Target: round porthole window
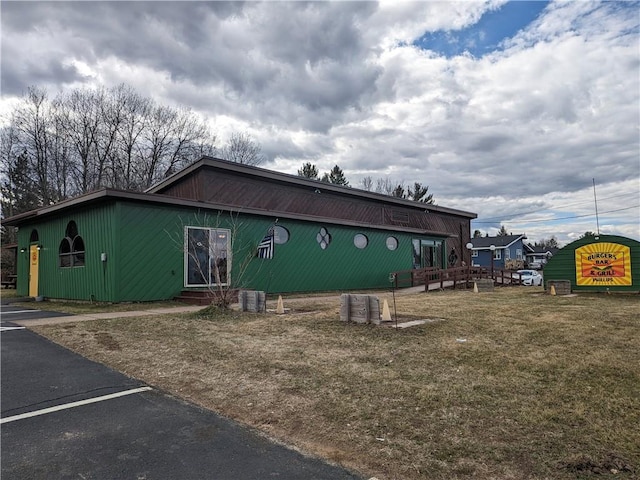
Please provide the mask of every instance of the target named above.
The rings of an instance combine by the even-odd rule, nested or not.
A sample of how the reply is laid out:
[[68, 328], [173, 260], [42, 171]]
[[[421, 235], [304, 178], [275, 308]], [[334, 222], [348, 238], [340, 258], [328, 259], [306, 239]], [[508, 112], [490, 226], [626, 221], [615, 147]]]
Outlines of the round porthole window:
[[386, 238], [386, 245], [389, 250], [393, 251], [397, 249], [398, 245], [398, 241], [395, 237], [391, 236]]
[[329, 245], [331, 241], [331, 236], [327, 230], [326, 228], [322, 227], [318, 233], [316, 237], [316, 239], [322, 250], [326, 249]]
[[362, 234], [356, 234], [354, 237], [353, 242], [354, 240], [354, 245], [359, 249], [363, 249], [367, 247], [368, 243], [368, 239], [366, 235]]
[[276, 224], [273, 228], [274, 234], [274, 243], [277, 244], [284, 244], [288, 242], [289, 240], [289, 231], [285, 228], [281, 226], [277, 225]]

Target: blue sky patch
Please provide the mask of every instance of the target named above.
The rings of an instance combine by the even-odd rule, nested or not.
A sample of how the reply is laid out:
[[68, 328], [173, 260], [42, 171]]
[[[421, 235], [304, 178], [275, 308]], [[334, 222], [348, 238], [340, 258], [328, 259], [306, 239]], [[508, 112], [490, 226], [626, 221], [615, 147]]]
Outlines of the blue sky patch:
[[448, 58], [468, 52], [475, 57], [481, 57], [500, 48], [501, 42], [514, 36], [537, 18], [550, 2], [544, 1], [510, 1], [498, 9], [485, 13], [477, 23], [461, 30], [428, 32], [412, 44], [422, 49], [433, 51]]

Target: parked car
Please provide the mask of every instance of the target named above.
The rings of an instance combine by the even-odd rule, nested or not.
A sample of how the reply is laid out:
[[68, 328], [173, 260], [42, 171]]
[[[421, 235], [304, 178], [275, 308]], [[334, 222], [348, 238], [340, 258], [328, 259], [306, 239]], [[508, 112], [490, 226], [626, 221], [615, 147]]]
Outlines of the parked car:
[[541, 286], [542, 284], [543, 278], [541, 274], [534, 270], [526, 270], [517, 270], [518, 275], [519, 274], [522, 281], [523, 285], [532, 286]]
[[541, 269], [543, 267], [542, 262], [538, 260], [535, 260], [528, 263], [528, 268], [532, 269], [537, 270]]

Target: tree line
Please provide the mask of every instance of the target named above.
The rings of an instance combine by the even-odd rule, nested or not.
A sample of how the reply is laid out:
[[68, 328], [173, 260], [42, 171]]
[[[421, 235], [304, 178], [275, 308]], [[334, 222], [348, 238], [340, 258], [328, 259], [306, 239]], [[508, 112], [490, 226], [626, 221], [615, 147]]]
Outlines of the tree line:
[[[50, 98], [46, 90], [32, 86], [2, 121], [0, 132], [0, 202], [4, 218], [106, 187], [125, 190], [142, 191], [205, 155], [216, 155], [234, 162], [257, 165], [264, 161], [260, 145], [245, 133], [233, 133], [223, 148], [216, 147], [216, 137], [204, 119], [187, 108], [161, 105], [124, 84], [111, 88], [77, 88]], [[433, 197], [425, 186], [417, 182], [411, 186], [385, 179], [375, 181], [370, 177], [362, 179], [362, 189], [434, 205]], [[306, 162], [298, 172], [301, 176], [339, 185], [351, 186], [338, 164], [321, 177], [315, 165]]]
[[[429, 186], [424, 186], [418, 182], [414, 182], [413, 186], [405, 186], [403, 182], [398, 183], [394, 182], [388, 178], [380, 178], [376, 180], [375, 185], [371, 176], [367, 176], [362, 179], [360, 188], [367, 191], [373, 191], [395, 197], [407, 199], [427, 204], [435, 204], [432, 194], [428, 193]], [[349, 186], [350, 185], [344, 174], [343, 170], [337, 165], [320, 177], [318, 167], [310, 162], [305, 162], [297, 172], [298, 176], [310, 179], [338, 185]]]
[[3, 218], [105, 187], [137, 191], [143, 191], [159, 181], [205, 155], [219, 155], [240, 163], [259, 164], [263, 159], [260, 145], [245, 133], [234, 133], [226, 145], [218, 150], [216, 146], [216, 137], [209, 128], [206, 121], [188, 108], [164, 106], [138, 93], [128, 86], [122, 84], [112, 88], [76, 89], [50, 98], [45, 90], [32, 86], [4, 120], [0, 135], [0, 172], [2, 176], [0, 187]]

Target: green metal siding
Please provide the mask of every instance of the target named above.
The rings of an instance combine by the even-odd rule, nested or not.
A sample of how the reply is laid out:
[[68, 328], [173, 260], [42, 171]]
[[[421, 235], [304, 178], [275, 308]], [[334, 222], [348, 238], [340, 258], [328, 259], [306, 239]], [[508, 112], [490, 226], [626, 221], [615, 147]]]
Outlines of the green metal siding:
[[[389, 272], [412, 268], [413, 254], [411, 241], [415, 236], [372, 229], [337, 226], [326, 224], [288, 221], [279, 223], [290, 231], [290, 240], [285, 244], [275, 246], [274, 259], [255, 259], [247, 273], [247, 277], [254, 288], [271, 292], [313, 291], [382, 288], [390, 286]], [[316, 239], [321, 227], [325, 227], [331, 236], [331, 242], [327, 248], [323, 250]], [[359, 250], [354, 244], [354, 235], [359, 233], [366, 235], [368, 239], [368, 247]], [[398, 240], [398, 248], [391, 252], [386, 246], [387, 236], [395, 236]], [[261, 234], [253, 236], [256, 244], [266, 232], [270, 224], [264, 223]]]
[[21, 227], [17, 233], [18, 255], [16, 269], [17, 276], [16, 287], [16, 292], [18, 296], [28, 296], [29, 278], [29, 237], [32, 229], [28, 227]]
[[191, 212], [168, 206], [126, 202], [119, 202], [119, 215], [118, 219], [119, 239], [118, 257], [119, 273], [116, 288], [120, 301], [147, 301], [172, 298], [178, 295], [183, 288], [183, 260], [182, 245], [177, 243], [182, 241], [182, 230], [185, 223], [181, 218], [188, 219]]
[[[27, 250], [22, 254], [19, 250], [17, 294], [29, 295], [29, 239], [33, 228], [38, 232], [38, 244], [42, 245], [39, 258], [39, 275], [38, 295], [50, 298], [60, 298], [81, 300], [116, 301], [113, 288], [115, 272], [113, 268], [109, 268], [109, 261], [101, 262], [101, 253], [107, 253], [109, 260], [109, 253], [114, 251], [114, 205], [106, 205], [98, 207], [78, 209], [72, 213], [53, 217], [37, 224], [28, 224], [21, 227], [18, 233], [18, 248]], [[63, 268], [59, 266], [59, 246], [65, 235], [67, 224], [74, 220], [78, 228], [78, 235], [82, 237], [85, 247], [85, 266], [79, 267]]]
[[[277, 223], [289, 231], [289, 242], [276, 245], [273, 259], [262, 259], [255, 256], [258, 244], [276, 219], [263, 216], [242, 214], [234, 216], [176, 206], [147, 203], [125, 200], [115, 200], [37, 224], [40, 241], [45, 247], [41, 253], [39, 294], [45, 297], [103, 301], [148, 301], [173, 298], [184, 289], [183, 231], [186, 225], [229, 229], [232, 233], [233, 250], [230, 273], [234, 287], [264, 290], [273, 293], [380, 288], [390, 287], [388, 275], [393, 271], [411, 269], [413, 264], [412, 240], [434, 238], [370, 228], [359, 228], [295, 220], [281, 221]], [[86, 247], [86, 267], [61, 269], [58, 265], [58, 247], [65, 234], [66, 225], [71, 220], [75, 220]], [[19, 293], [28, 295], [28, 260], [26, 256], [20, 265], [18, 287]], [[323, 250], [315, 237], [324, 226], [332, 237], [329, 246]], [[32, 225], [19, 230], [19, 246], [27, 247]], [[367, 235], [368, 247], [359, 250], [354, 244], [354, 234]], [[392, 251], [387, 248], [386, 240], [390, 235], [398, 239], [398, 248]], [[107, 262], [101, 262], [99, 255], [107, 253]]]
[[[551, 280], [570, 280], [572, 291], [604, 291], [608, 289], [611, 291], [630, 292], [640, 291], [640, 242], [624, 237], [608, 235], [599, 235], [597, 238], [593, 237], [585, 237], [571, 243], [556, 252], [556, 253], [545, 266], [543, 271], [545, 283]], [[631, 270], [632, 286], [589, 286], [577, 285], [575, 252], [578, 248], [594, 243], [614, 243], [626, 246], [630, 248], [631, 258]]]
[[[119, 231], [120, 251], [119, 260], [123, 266], [118, 279], [118, 296], [120, 300], [151, 300], [176, 296], [184, 288], [184, 258], [182, 242], [184, 227], [197, 226], [228, 229], [232, 231], [233, 250], [230, 274], [233, 286], [281, 293], [309, 291], [384, 288], [390, 285], [389, 272], [412, 268], [412, 239], [417, 236], [373, 229], [336, 226], [329, 224], [298, 221], [287, 221], [277, 223], [289, 231], [290, 238], [286, 244], [276, 244], [273, 259], [260, 259], [255, 256], [257, 246], [275, 220], [264, 217], [196, 212], [189, 209], [128, 203], [121, 206]], [[321, 227], [325, 227], [331, 235], [331, 244], [323, 251], [315, 239]], [[369, 242], [365, 249], [357, 249], [352, 241], [356, 233], [366, 234]], [[398, 250], [390, 251], [386, 246], [386, 240], [389, 235], [395, 236], [399, 243]]]

